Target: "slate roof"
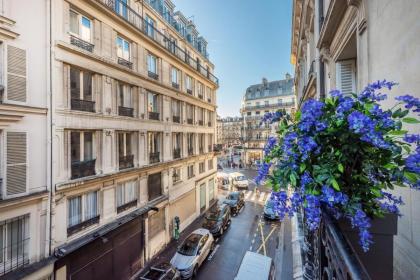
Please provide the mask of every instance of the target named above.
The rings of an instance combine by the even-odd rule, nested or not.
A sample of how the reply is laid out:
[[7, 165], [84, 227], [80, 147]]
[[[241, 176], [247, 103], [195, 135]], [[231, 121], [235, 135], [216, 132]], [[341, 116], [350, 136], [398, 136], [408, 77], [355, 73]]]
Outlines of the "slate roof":
[[[263, 83], [252, 85], [247, 88], [245, 95], [245, 100], [251, 100], [264, 98], [271, 97], [282, 96], [293, 95], [293, 78], [288, 79], [273, 81], [269, 82], [263, 79]], [[264, 91], [268, 89], [268, 92]]]

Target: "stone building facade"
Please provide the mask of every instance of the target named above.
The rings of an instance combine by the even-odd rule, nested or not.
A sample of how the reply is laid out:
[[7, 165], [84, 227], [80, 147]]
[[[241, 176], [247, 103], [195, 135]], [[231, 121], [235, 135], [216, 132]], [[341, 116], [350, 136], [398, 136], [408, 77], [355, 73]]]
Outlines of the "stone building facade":
[[248, 87], [244, 95], [242, 103], [241, 112], [243, 120], [243, 125], [242, 138], [245, 151], [243, 160], [247, 164], [251, 164], [258, 160], [261, 160], [263, 156], [263, 149], [266, 141], [269, 136], [275, 133], [273, 126], [261, 125], [261, 120], [265, 113], [271, 112], [275, 112], [279, 110], [283, 110], [290, 114], [295, 112], [295, 97], [293, 89], [293, 78], [287, 73], [285, 79], [269, 82], [267, 79], [263, 78], [261, 83]]
[[[128, 279], [172, 239], [174, 228], [174, 217], [179, 217], [181, 231], [214, 203], [218, 191], [215, 183], [216, 161], [213, 150], [216, 130], [216, 92], [219, 82], [213, 74], [214, 65], [209, 61], [206, 40], [200, 36], [193, 22], [189, 20], [168, 1], [82, 0], [33, 1], [24, 8], [15, 1], [7, 0], [1, 2], [0, 33], [2, 54], [10, 56], [2, 69], [4, 86], [0, 117], [0, 133], [2, 185], [0, 203], [0, 241], [9, 242], [4, 236], [16, 226], [26, 231], [21, 237], [22, 264], [3, 272], [10, 278], [44, 279], [52, 276], [56, 279]], [[27, 7], [38, 20], [34, 22], [27, 18]]]
[[241, 138], [242, 140], [243, 121], [243, 117], [226, 117], [224, 118], [220, 118], [218, 121], [220, 129], [220, 139], [218, 144], [221, 144], [225, 146], [225, 147], [229, 147], [233, 145], [239, 145], [242, 143]]
[[[295, 66], [295, 86], [298, 105], [308, 98], [322, 98], [328, 95], [330, 90], [339, 89], [345, 93], [359, 93], [367, 83], [385, 79], [395, 81], [400, 84], [388, 95], [388, 99], [382, 102], [386, 106], [392, 106], [395, 102], [394, 97], [408, 93], [419, 97], [420, 80], [416, 76], [420, 54], [418, 50], [420, 43], [418, 20], [420, 9], [420, 2], [413, 0], [405, 1], [359, 0], [355, 1], [311, 0], [293, 0], [292, 50], [291, 59]], [[420, 192], [412, 189], [395, 187], [394, 194], [402, 196], [405, 203], [401, 208], [402, 216], [398, 220], [398, 234], [394, 237], [393, 260], [393, 279], [416, 279], [420, 273], [420, 244], [419, 209]], [[407, 127], [413, 133], [418, 133], [413, 126]]]

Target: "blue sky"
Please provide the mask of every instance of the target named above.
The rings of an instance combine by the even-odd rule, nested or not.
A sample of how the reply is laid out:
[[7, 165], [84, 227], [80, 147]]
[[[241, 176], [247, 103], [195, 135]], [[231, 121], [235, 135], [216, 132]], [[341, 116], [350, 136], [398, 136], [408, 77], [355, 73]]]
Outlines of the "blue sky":
[[222, 116], [230, 116], [239, 115], [239, 110], [243, 94], [248, 86], [261, 82], [262, 77], [266, 77], [269, 81], [283, 79], [286, 72], [293, 74], [293, 69], [290, 63], [291, 19], [292, 7], [292, 0], [173, 0], [177, 9], [183, 12], [186, 17], [192, 16], [199, 32], [209, 43], [210, 60], [214, 63], [216, 68], [215, 72], [220, 81], [220, 87], [217, 93], [218, 114]]

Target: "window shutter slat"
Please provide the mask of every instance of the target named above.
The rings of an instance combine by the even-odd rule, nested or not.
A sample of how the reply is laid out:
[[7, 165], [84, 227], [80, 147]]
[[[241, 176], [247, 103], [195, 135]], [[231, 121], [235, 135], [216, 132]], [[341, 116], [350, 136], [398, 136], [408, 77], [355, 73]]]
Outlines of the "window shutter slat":
[[7, 195], [13, 195], [27, 192], [26, 191], [27, 163], [26, 164], [27, 159], [27, 137], [25, 132], [7, 132], [7, 154], [6, 158], [7, 166], [6, 176], [7, 188]]
[[8, 100], [22, 102], [26, 102], [26, 50], [22, 49], [9, 45], [7, 47], [7, 67], [8, 71], [7, 76], [7, 96]]
[[355, 93], [356, 90], [355, 85], [355, 64], [354, 60], [351, 60], [347, 61], [343, 61], [338, 63], [337, 66], [337, 88], [339, 88], [343, 93], [344, 94], [348, 94]]

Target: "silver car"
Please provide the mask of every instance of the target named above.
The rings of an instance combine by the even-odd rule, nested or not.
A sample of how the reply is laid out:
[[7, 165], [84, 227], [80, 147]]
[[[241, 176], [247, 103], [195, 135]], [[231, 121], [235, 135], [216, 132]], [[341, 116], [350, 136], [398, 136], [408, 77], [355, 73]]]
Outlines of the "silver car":
[[181, 278], [191, 278], [196, 276], [198, 269], [207, 257], [214, 247], [214, 239], [211, 233], [207, 229], [201, 228], [191, 233], [183, 242], [178, 248], [176, 253], [170, 262], [181, 274]]

